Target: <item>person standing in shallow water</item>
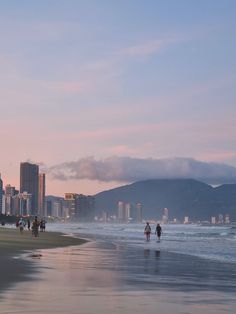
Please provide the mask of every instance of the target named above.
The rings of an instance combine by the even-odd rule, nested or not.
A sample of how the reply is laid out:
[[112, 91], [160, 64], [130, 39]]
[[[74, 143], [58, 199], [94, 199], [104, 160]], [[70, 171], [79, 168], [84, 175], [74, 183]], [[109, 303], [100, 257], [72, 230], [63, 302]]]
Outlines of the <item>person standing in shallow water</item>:
[[162, 229], [159, 223], [158, 223], [156, 227], [155, 235], [156, 233], [158, 240], [159, 242], [161, 237], [162, 231]]
[[149, 222], [147, 222], [144, 230], [144, 234], [146, 235], [146, 240], [149, 241], [150, 241], [151, 228]]

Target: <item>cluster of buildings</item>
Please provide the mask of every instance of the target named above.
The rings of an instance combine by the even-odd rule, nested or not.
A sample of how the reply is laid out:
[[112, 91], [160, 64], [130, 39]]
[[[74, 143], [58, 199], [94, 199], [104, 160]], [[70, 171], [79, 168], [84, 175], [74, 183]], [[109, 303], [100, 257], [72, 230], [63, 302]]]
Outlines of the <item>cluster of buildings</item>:
[[44, 217], [46, 213], [45, 210], [45, 173], [39, 173], [39, 165], [33, 164], [26, 162], [20, 163], [20, 188], [18, 191], [15, 187], [8, 184], [5, 187], [5, 191], [3, 188], [3, 183], [0, 177], [0, 212], [9, 215], [20, 215], [24, 216], [29, 215], [38, 215]]
[[142, 223], [143, 219], [142, 213], [143, 209], [142, 204], [140, 203], [133, 204], [129, 202], [119, 201], [117, 204], [117, 208], [118, 209], [110, 211], [114, 214], [111, 214], [105, 211], [102, 212], [100, 216], [95, 216], [95, 221], [105, 222], [124, 223], [131, 223], [129, 222], [136, 223]]
[[39, 173], [39, 165], [26, 162], [22, 162], [20, 165], [20, 186], [19, 190], [9, 184], [6, 185], [4, 190], [2, 178], [0, 174], [0, 214], [3, 214], [15, 216], [27, 216], [52, 217], [83, 221], [91, 221], [94, 219], [95, 211], [95, 204], [94, 197], [81, 194], [71, 193], [66, 193], [64, 198], [58, 197], [48, 197], [45, 195], [46, 191], [46, 178], [45, 173]]
[[134, 205], [130, 203], [126, 203], [122, 201], [119, 201], [118, 204], [117, 212], [117, 216], [118, 222], [131, 222], [141, 223], [142, 221], [142, 209], [143, 211], [142, 205], [141, 203], [137, 203]]
[[[141, 223], [143, 220], [143, 207], [141, 202], [134, 204], [124, 201], [118, 201], [116, 212], [113, 216], [109, 216], [109, 213], [103, 212], [101, 217], [95, 217], [95, 199], [93, 196], [74, 193], [65, 193], [65, 197], [46, 196], [46, 178], [45, 173], [40, 173], [38, 165], [27, 162], [22, 162], [20, 165], [20, 185], [19, 190], [9, 184], [3, 187], [3, 182], [0, 174], [0, 214], [4, 214], [12, 216], [30, 216], [49, 217], [69, 220], [72, 221], [82, 221], [91, 222], [95, 220], [105, 222], [109, 221], [121, 223], [130, 223], [128, 222]], [[176, 218], [172, 220], [169, 219], [169, 208], [163, 208], [161, 219], [162, 223], [182, 223], [186, 224], [191, 223], [190, 217], [186, 216], [182, 221], [178, 221]], [[220, 214], [214, 217], [211, 217], [211, 221], [205, 223], [218, 224], [230, 224], [230, 219], [229, 215], [224, 215]]]

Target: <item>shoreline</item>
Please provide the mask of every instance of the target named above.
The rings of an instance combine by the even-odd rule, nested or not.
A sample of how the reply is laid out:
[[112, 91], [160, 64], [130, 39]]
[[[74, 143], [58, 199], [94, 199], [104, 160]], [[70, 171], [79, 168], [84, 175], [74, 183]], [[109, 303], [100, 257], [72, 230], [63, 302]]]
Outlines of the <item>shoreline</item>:
[[[0, 262], [1, 266], [0, 283], [0, 294], [18, 282], [33, 280], [33, 274], [39, 271], [34, 268], [33, 258], [37, 257], [36, 250], [59, 248], [81, 245], [89, 241], [81, 239], [59, 232], [49, 231], [43, 232], [39, 232], [39, 237], [33, 237], [31, 231], [25, 230], [21, 235], [18, 228], [0, 227]], [[25, 253], [32, 258], [32, 262], [29, 258], [25, 259], [19, 257]]]
[[27, 314], [34, 312], [36, 307], [38, 313], [62, 314], [67, 313], [73, 314], [84, 313], [88, 314], [103, 313], [126, 314], [133, 313], [142, 314], [146, 312], [152, 314], [157, 313], [168, 314], [172, 313], [181, 314], [185, 313], [198, 314], [205, 313], [212, 314], [235, 313], [235, 292], [236, 287], [233, 278], [236, 269], [230, 265], [222, 270], [222, 264], [216, 263], [205, 264], [205, 260], [179, 254], [132, 247], [98, 239], [94, 241], [90, 241], [81, 246], [73, 246], [67, 249], [59, 248], [44, 250], [42, 259], [34, 259], [35, 280], [25, 281], [20, 282], [4, 293], [1, 305], [1, 314], [25, 312]]

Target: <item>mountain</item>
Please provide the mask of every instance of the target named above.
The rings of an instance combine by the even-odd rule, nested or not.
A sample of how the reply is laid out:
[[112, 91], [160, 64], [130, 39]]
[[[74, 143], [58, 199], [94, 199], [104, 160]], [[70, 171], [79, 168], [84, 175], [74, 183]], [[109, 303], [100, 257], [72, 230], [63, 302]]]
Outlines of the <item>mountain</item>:
[[176, 218], [183, 220], [183, 216], [189, 216], [191, 220], [210, 220], [210, 216], [215, 216], [229, 214], [231, 220], [236, 220], [236, 184], [226, 184], [215, 188], [205, 183], [192, 179], [153, 179], [137, 182], [99, 193], [95, 195], [96, 213], [99, 214], [103, 211], [113, 214], [117, 214], [117, 207], [118, 201], [130, 203], [134, 205], [139, 202], [143, 204], [143, 218], [149, 218], [160, 219], [163, 214], [163, 208], [168, 207], [170, 219]]

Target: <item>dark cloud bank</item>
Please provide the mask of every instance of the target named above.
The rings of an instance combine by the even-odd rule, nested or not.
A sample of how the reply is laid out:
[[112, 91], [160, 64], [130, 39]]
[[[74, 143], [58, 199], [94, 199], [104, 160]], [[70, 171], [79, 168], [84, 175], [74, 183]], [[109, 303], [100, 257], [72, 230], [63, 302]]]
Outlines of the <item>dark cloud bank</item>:
[[211, 184], [236, 183], [236, 169], [235, 167], [223, 164], [202, 162], [189, 158], [152, 159], [139, 159], [128, 157], [113, 157], [97, 160], [93, 157], [87, 157], [71, 162], [67, 162], [53, 166], [47, 169], [47, 173], [50, 174], [53, 179], [62, 180], [76, 179], [79, 180], [83, 179], [96, 180], [106, 182], [114, 181], [121, 182], [132, 182], [150, 179], [192, 178]]

